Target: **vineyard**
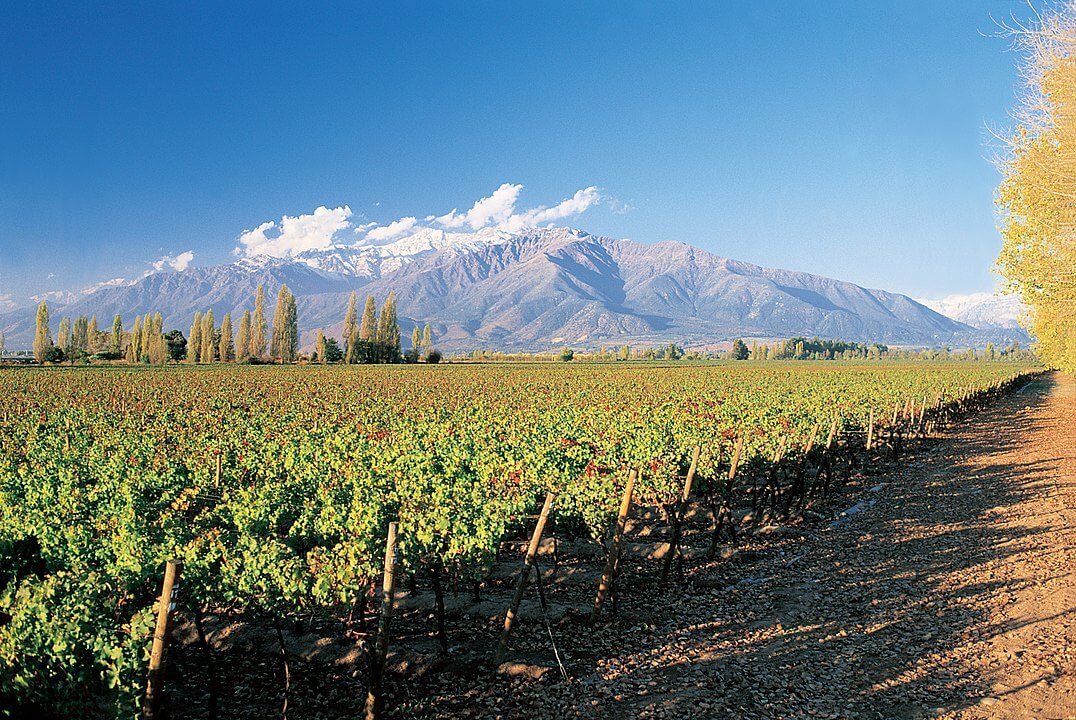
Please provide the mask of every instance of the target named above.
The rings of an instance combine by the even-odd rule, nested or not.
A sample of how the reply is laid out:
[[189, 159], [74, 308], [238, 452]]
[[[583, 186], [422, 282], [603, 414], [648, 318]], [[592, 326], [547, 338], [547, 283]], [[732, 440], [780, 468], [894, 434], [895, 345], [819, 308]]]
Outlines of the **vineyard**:
[[[294, 639], [315, 632], [352, 651], [358, 686], [380, 679], [377, 639], [448, 656], [464, 647], [486, 655], [486, 665], [554, 639], [551, 626], [524, 615], [513, 637], [504, 626], [505, 613], [537, 577], [542, 615], [551, 604], [572, 605], [561, 622], [598, 623], [616, 611], [629, 514], [647, 522], [634, 539], [664, 545], [651, 562], [655, 586], [679, 582], [692, 562], [720, 562], [721, 551], [749, 531], [798, 522], [808, 513], [823, 513], [828, 496], [871, 463], [887, 461], [1024, 380], [1031, 368], [1005, 363], [874, 363], [688, 365], [255, 367], [9, 369], [0, 374], [0, 708], [16, 715], [134, 717], [142, 713], [158, 597], [167, 560], [181, 567], [175, 598], [177, 655], [206, 681], [183, 685], [198, 712], [174, 705], [173, 717], [210, 716], [240, 702], [254, 717], [286, 713], [304, 681], [320, 687], [312, 672], [299, 679]], [[239, 624], [278, 653], [267, 662], [244, 664], [239, 647], [221, 642], [222, 629]], [[238, 667], [264, 675], [264, 697], [236, 699], [230, 679]], [[399, 588], [379, 610], [390, 522], [396, 531], [394, 568]], [[499, 615], [452, 628], [453, 607], [494, 604]], [[367, 693], [333, 700], [332, 710], [361, 714]], [[557, 574], [578, 570], [585, 583], [552, 587]], [[519, 575], [529, 539], [528, 561], [552, 564], [543, 571]], [[389, 638], [386, 620], [396, 603], [401, 611]], [[553, 550], [534, 528], [548, 521]]]

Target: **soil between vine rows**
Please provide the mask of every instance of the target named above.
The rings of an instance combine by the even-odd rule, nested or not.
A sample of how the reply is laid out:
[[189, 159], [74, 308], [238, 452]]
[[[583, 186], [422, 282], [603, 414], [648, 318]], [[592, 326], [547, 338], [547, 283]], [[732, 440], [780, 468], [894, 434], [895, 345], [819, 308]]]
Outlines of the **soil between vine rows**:
[[[1076, 551], [1076, 382], [1051, 374], [995, 404], [942, 438], [916, 447], [897, 463], [879, 463], [856, 476], [812, 514], [790, 525], [743, 538], [712, 562], [689, 558], [684, 584], [658, 588], [659, 560], [628, 553], [620, 575], [617, 608], [592, 628], [585, 623], [602, 564], [592, 553], [561, 551], [556, 569], [542, 556], [551, 631], [570, 679], [562, 679], [532, 585], [508, 654], [507, 673], [491, 675], [489, 665], [519, 559], [505, 559], [479, 604], [470, 600], [470, 587], [448, 592], [449, 655], [439, 658], [428, 591], [410, 598], [402, 582], [387, 683], [388, 717], [442, 718], [651, 717], [833, 718], [1006, 717], [1076, 718], [1076, 643], [1073, 639]], [[359, 715], [366, 692], [366, 664], [354, 638], [340, 638], [339, 627], [286, 627], [291, 675], [289, 718], [335, 718]], [[282, 701], [282, 676], [275, 636], [231, 618], [210, 618], [221, 696], [219, 717], [278, 717]], [[207, 717], [207, 673], [190, 627], [180, 627], [169, 676], [175, 718]], [[629, 540], [643, 550], [664, 541], [664, 526], [646, 520], [636, 523]], [[702, 547], [709, 541], [703, 517], [687, 529], [686, 544]]]

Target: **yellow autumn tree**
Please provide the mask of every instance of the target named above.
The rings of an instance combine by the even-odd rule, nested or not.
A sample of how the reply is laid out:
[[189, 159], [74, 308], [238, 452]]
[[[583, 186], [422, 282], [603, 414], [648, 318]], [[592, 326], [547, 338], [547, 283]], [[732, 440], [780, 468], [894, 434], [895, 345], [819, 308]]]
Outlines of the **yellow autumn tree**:
[[1004, 177], [997, 194], [1003, 245], [997, 264], [1010, 286], [1028, 306], [1027, 327], [1036, 340], [1036, 349], [1041, 359], [1050, 366], [1071, 372], [1076, 371], [1076, 1], [1066, 0], [1037, 18], [1035, 23], [1012, 32], [1024, 54], [1021, 70], [1025, 84], [1014, 114], [1019, 124], [1010, 142], [1003, 168]]

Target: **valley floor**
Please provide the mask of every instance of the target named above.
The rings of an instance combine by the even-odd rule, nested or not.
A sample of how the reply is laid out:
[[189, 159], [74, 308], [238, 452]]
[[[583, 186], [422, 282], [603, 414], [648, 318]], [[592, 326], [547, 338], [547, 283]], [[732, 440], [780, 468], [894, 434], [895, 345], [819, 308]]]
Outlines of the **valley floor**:
[[1042, 377], [903, 462], [866, 477], [863, 510], [835, 523], [804, 529], [805, 538], [764, 549], [744, 581], [723, 586], [718, 565], [693, 571], [686, 590], [625, 600], [615, 623], [593, 633], [589, 657], [568, 657], [569, 683], [550, 672], [538, 680], [438, 675], [402, 691], [425, 696], [414, 708], [421, 716], [528, 717], [956, 718], [1076, 718], [1076, 380], [1053, 373]]

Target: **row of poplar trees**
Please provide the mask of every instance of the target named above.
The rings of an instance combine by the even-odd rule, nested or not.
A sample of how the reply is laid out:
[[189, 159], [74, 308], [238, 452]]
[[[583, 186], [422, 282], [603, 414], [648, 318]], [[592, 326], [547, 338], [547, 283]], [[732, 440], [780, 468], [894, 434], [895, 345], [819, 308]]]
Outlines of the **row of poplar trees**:
[[[253, 312], [244, 311], [234, 332], [230, 313], [225, 314], [218, 326], [212, 309], [196, 313], [186, 340], [178, 330], [164, 334], [160, 312], [136, 317], [133, 329], [125, 333], [121, 316], [116, 314], [111, 333], [98, 332], [96, 317], [63, 318], [59, 325], [56, 343], [52, 341], [47, 304], [43, 302], [38, 307], [34, 354], [38, 362], [70, 360], [93, 355], [103, 358], [160, 364], [185, 357], [188, 363], [239, 362], [267, 358], [283, 363], [293, 362], [298, 355], [299, 335], [296, 299], [285, 284], [280, 288], [270, 330], [267, 318], [264, 285], [257, 288]], [[348, 364], [400, 362], [402, 358], [395, 292], [391, 292], [378, 313], [373, 296], [368, 297], [360, 325], [356, 310], [357, 295], [353, 292], [350, 297], [344, 327], [345, 342], [342, 359]], [[412, 340], [415, 356], [423, 347], [427, 353], [432, 343], [428, 324], [422, 334], [416, 328]], [[327, 339], [319, 331], [317, 345], [318, 359], [325, 363], [327, 356]]]
[[258, 285], [253, 313], [247, 309], [241, 316], [237, 332], [233, 335], [233, 325], [230, 313], [224, 314], [220, 326], [216, 327], [213, 309], [195, 315], [188, 339], [187, 360], [191, 363], [232, 362], [245, 362], [251, 359], [265, 357], [268, 348], [268, 356], [281, 363], [290, 363], [296, 359], [299, 340], [298, 319], [295, 298], [286, 285], [282, 285], [278, 293], [276, 308], [273, 316], [271, 337], [266, 316], [266, 303], [264, 286]]
[[[115, 316], [111, 333], [98, 332], [96, 317], [78, 316], [73, 322], [67, 317], [60, 320], [55, 343], [52, 337], [48, 306], [42, 301], [37, 310], [34, 356], [38, 362], [54, 362], [94, 356], [100, 359], [123, 359], [131, 363], [161, 364], [186, 357], [188, 362], [242, 361], [266, 356], [268, 327], [266, 322], [264, 286], [258, 286], [253, 316], [248, 310], [241, 318], [238, 335], [234, 340], [230, 314], [225, 314], [220, 327], [216, 326], [212, 310], [196, 314], [188, 338], [184, 339], [178, 329], [164, 334], [162, 313], [137, 316], [132, 331], [124, 332], [121, 315]], [[299, 339], [296, 304], [294, 296], [285, 285], [280, 288], [268, 349], [271, 357], [280, 362], [292, 362], [296, 358]]]
[[[343, 358], [346, 364], [383, 363], [395, 363], [401, 361], [401, 333], [398, 321], [395, 292], [391, 291], [378, 313], [373, 295], [367, 297], [360, 324], [357, 314], [357, 293], [351, 292], [343, 326], [344, 341]], [[319, 347], [322, 353], [318, 358], [324, 358], [324, 351]], [[319, 337], [319, 346], [324, 343]]]
[[105, 359], [117, 359], [124, 358], [129, 362], [145, 362], [160, 364], [174, 358], [170, 337], [163, 333], [163, 319], [160, 312], [136, 317], [133, 329], [129, 332], [124, 331], [121, 315], [116, 315], [110, 332], [99, 331], [96, 316], [79, 315], [74, 320], [65, 316], [59, 322], [55, 342], [51, 334], [49, 312], [46, 302], [42, 302], [37, 310], [34, 356], [38, 362], [72, 360], [93, 356]]
[[1076, 182], [1076, 2], [1060, 2], [1044, 11], [1034, 25], [1012, 31], [1024, 55], [1021, 75], [1026, 83], [1014, 114], [1020, 123], [1009, 143], [1009, 153], [1003, 168], [1004, 178], [997, 194], [1003, 245], [997, 266], [1028, 308], [1027, 327], [1036, 340], [1036, 352], [1047, 365], [1071, 372], [1076, 371]]

